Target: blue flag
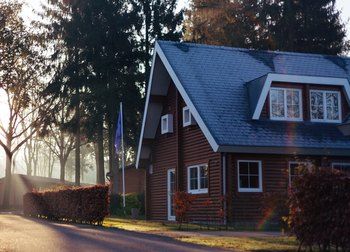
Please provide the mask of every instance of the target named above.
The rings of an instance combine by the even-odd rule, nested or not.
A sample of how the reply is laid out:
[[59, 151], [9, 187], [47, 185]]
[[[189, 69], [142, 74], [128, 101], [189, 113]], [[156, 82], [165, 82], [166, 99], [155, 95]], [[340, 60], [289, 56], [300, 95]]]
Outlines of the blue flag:
[[117, 154], [121, 145], [122, 133], [123, 129], [121, 128], [123, 127], [122, 124], [122, 111], [120, 111], [118, 118], [117, 124], [115, 137], [115, 141], [114, 145], [115, 145], [116, 152]]

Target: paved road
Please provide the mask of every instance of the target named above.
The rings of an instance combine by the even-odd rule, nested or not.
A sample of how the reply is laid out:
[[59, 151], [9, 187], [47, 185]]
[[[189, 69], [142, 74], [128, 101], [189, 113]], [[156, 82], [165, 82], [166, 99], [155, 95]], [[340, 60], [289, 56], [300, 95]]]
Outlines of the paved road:
[[204, 247], [184, 243], [165, 237], [135, 232], [131, 232], [114, 229], [107, 229], [82, 225], [70, 225], [50, 222], [42, 220], [32, 219], [17, 215], [5, 214], [0, 214], [0, 251], [27, 251], [31, 252], [52, 251], [128, 251], [136, 252], [143, 251], [164, 251], [168, 252], [177, 251], [220, 251]]

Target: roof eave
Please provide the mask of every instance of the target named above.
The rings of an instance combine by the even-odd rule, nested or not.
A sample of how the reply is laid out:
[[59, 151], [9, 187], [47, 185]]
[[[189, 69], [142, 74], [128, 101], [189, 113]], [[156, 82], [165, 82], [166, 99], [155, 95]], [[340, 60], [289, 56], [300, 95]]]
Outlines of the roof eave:
[[267, 146], [231, 146], [225, 145], [227, 146], [219, 146], [218, 152], [237, 153], [243, 153], [266, 154], [289, 155], [301, 155], [322, 156], [350, 156], [350, 149], [342, 148], [316, 148], [294, 147], [289, 147]]

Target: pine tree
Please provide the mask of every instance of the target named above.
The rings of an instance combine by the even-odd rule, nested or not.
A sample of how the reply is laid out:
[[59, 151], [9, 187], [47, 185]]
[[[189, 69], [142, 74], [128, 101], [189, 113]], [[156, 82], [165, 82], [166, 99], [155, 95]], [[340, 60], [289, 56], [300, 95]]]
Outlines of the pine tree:
[[[141, 99], [139, 66], [141, 55], [138, 49], [137, 31], [141, 30], [141, 22], [136, 9], [131, 8], [131, 3], [126, 1], [105, 0], [101, 1], [89, 0], [66, 1], [56, 0], [51, 2], [52, 7], [47, 9], [46, 16], [50, 16], [51, 22], [46, 29], [49, 37], [53, 37], [58, 49], [52, 55], [53, 63], [57, 57], [63, 59], [64, 64], [60, 64], [56, 77], [51, 85], [51, 94], [63, 93], [65, 89], [74, 94], [71, 98], [70, 103], [72, 108], [84, 112], [76, 115], [82, 115], [81, 120], [73, 120], [72, 125], [75, 130], [81, 129], [84, 136], [88, 137], [89, 141], [93, 141], [98, 149], [97, 154], [97, 183], [104, 183], [104, 132], [107, 132], [108, 147], [109, 153], [110, 170], [116, 170], [116, 162], [114, 142], [117, 115], [120, 101], [124, 103], [126, 145], [135, 147], [136, 143], [135, 133], [140, 119]], [[80, 108], [75, 106], [80, 103]]]
[[159, 39], [175, 41], [179, 41], [182, 37], [182, 31], [181, 27], [183, 20], [183, 9], [177, 12], [176, 9], [178, 0], [134, 0], [133, 4], [135, 9], [138, 10], [140, 18], [144, 21], [142, 21], [143, 28], [139, 34], [141, 38], [141, 50], [143, 53], [143, 63], [145, 70], [144, 81], [146, 84], [146, 91], [147, 89], [147, 83], [149, 76], [151, 62], [151, 58], [155, 41]]
[[262, 49], [290, 51], [319, 53], [330, 54], [338, 54], [348, 49], [349, 44], [346, 38], [345, 26], [341, 21], [339, 12], [335, 8], [335, 0], [280, 0], [276, 1], [266, 0], [257, 1], [249, 0], [235, 0], [237, 1], [223, 0], [216, 1], [210, 0], [192, 0], [191, 7], [187, 14], [189, 17], [185, 24], [185, 40], [196, 42], [219, 45], [225, 45], [238, 47]]

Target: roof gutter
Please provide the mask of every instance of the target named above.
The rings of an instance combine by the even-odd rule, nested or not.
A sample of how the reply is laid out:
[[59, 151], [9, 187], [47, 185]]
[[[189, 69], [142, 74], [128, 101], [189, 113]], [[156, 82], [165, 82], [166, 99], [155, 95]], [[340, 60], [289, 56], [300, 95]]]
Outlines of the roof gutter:
[[309, 148], [301, 147], [303, 148], [295, 147], [291, 147], [261, 146], [219, 146], [218, 152], [241, 153], [269, 154], [273, 154], [296, 155], [315, 155], [321, 156], [319, 155], [332, 156], [350, 156], [350, 149], [340, 148]]

